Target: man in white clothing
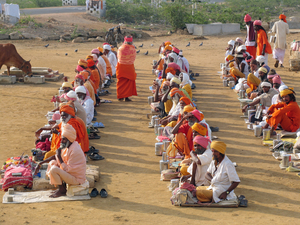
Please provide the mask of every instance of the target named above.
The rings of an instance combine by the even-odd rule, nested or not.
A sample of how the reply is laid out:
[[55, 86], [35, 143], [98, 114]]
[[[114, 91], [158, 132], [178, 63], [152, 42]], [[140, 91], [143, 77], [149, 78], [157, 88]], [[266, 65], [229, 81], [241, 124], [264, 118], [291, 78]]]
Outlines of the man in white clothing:
[[78, 100], [81, 104], [85, 110], [86, 114], [86, 123], [87, 125], [91, 123], [94, 116], [94, 103], [92, 99], [88, 96], [86, 94], [86, 88], [85, 90], [84, 86], [78, 86], [75, 90]]
[[274, 65], [277, 69], [279, 63], [280, 63], [280, 67], [283, 67], [283, 63], [285, 52], [286, 47], [287, 49], [286, 36], [288, 33], [289, 35], [289, 27], [286, 20], [286, 16], [282, 14], [279, 17], [280, 20], [274, 23], [273, 27], [272, 28], [272, 33], [275, 33], [275, 37], [276, 37], [273, 50], [273, 57], [276, 61]]
[[183, 55], [182, 50], [180, 50], [179, 54], [179, 58], [181, 58], [183, 62], [185, 67], [185, 70], [188, 74], [189, 72], [189, 65], [188, 61]]
[[109, 45], [105, 45], [103, 46], [104, 52], [104, 54], [108, 59], [111, 65], [112, 71], [112, 76], [116, 75], [116, 71], [117, 61], [116, 55], [111, 51], [111, 47]]
[[193, 194], [195, 195], [200, 202], [213, 202], [217, 203], [223, 200], [232, 200], [237, 198], [233, 190], [240, 184], [240, 180], [236, 172], [235, 167], [228, 157], [225, 155], [226, 149], [226, 143], [219, 141], [214, 141], [211, 143], [211, 147], [213, 154], [214, 160], [210, 164], [205, 177], [211, 184], [209, 187], [205, 186], [199, 186]]

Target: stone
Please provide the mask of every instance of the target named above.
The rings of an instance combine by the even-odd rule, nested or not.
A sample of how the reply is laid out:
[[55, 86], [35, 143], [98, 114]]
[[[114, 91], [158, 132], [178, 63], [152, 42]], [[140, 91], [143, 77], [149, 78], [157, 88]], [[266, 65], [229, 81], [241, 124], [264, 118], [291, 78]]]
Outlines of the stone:
[[61, 35], [60, 38], [61, 39], [68, 40], [72, 40], [72, 38], [70, 34], [63, 34], [65, 35]]
[[37, 36], [33, 34], [27, 33], [22, 33], [22, 37], [25, 39], [33, 39], [37, 38]]
[[105, 37], [106, 32], [98, 31], [92, 31], [88, 33], [88, 37], [91, 38], [95, 38], [99, 36], [101, 37]]
[[51, 189], [55, 188], [54, 185], [51, 185], [49, 180], [48, 180], [41, 178], [35, 178], [33, 181], [33, 185], [32, 190], [40, 190]]
[[85, 42], [85, 39], [82, 37], [78, 37], [74, 39], [73, 39], [72, 43], [81, 43]]
[[28, 77], [30, 76], [25, 76], [24, 79], [24, 83], [38, 84], [45, 83], [45, 76], [36, 76]]
[[99, 36], [96, 38], [99, 42], [104, 42], [105, 40], [105, 39]]
[[17, 32], [13, 32], [9, 34], [10, 39], [12, 40], [16, 40], [20, 39], [20, 33], [16, 31]]
[[86, 179], [89, 183], [89, 188], [94, 188], [95, 184], [94, 176], [92, 175], [86, 175]]
[[99, 166], [91, 165], [92, 164], [87, 164], [86, 167], [86, 169], [93, 170], [97, 170], [100, 174], [100, 170]]
[[77, 36], [80, 37], [88, 37], [88, 33], [83, 30], [78, 29], [76, 32]]
[[3, 84], [12, 84], [16, 83], [16, 76], [9, 75], [11, 76], [5, 75], [0, 75], [0, 83]]
[[9, 35], [7, 34], [0, 34], [0, 40], [5, 40], [9, 39]]
[[95, 181], [99, 181], [100, 179], [100, 172], [96, 170], [87, 169], [86, 171], [86, 175], [92, 175], [93, 176]]
[[88, 42], [98, 42], [97, 38], [88, 38]]
[[66, 42], [68, 41], [62, 38], [60, 38], [60, 42]]
[[60, 40], [60, 36], [58, 35], [50, 35], [52, 36], [48, 36], [48, 40]]

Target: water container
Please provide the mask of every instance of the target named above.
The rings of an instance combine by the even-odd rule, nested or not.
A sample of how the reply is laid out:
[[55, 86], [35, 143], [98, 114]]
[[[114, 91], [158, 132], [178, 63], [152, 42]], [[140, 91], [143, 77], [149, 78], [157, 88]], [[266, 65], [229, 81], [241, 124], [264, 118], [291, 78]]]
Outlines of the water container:
[[159, 143], [155, 143], [155, 155], [160, 156], [162, 155], [163, 151], [163, 143], [161, 142], [157, 142]]
[[231, 90], [235, 85], [235, 81], [229, 81], [229, 86]]
[[164, 170], [170, 169], [169, 168], [169, 160], [166, 161], [160, 160], [160, 173]]
[[255, 137], [260, 137], [262, 130], [262, 126], [260, 125], [253, 125], [253, 128]]
[[166, 152], [168, 147], [170, 143], [171, 142], [167, 140], [163, 140], [164, 146], [164, 151]]
[[264, 141], [269, 140], [270, 140], [270, 129], [263, 129], [263, 139]]
[[163, 134], [164, 128], [165, 127], [159, 127], [158, 130], [158, 136], [165, 136]]
[[154, 97], [153, 96], [149, 96], [148, 98], [148, 102], [149, 106], [154, 100]]

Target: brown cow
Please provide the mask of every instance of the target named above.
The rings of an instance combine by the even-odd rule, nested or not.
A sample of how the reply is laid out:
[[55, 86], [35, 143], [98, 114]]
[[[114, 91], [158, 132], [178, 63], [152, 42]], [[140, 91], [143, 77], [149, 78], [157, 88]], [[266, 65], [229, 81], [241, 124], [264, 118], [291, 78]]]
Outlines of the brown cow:
[[10, 67], [13, 66], [17, 67], [18, 68], [28, 75], [31, 75], [32, 73], [31, 67], [30, 60], [28, 61], [24, 60], [18, 53], [15, 46], [13, 44], [10, 43], [6, 44], [0, 44], [0, 70], [3, 64], [7, 66], [7, 72], [9, 76], [10, 74]]

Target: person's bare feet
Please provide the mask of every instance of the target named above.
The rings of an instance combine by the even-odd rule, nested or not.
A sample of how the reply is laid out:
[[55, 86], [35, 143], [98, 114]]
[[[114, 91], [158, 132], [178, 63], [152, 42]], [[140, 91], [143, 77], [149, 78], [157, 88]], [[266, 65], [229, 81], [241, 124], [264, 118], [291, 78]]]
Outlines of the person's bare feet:
[[62, 191], [58, 189], [58, 190], [53, 193], [53, 194], [48, 197], [52, 198], [57, 198], [62, 196], [66, 196], [66, 191]]

